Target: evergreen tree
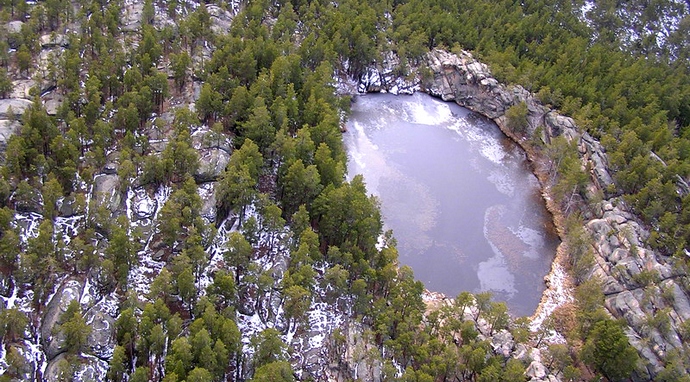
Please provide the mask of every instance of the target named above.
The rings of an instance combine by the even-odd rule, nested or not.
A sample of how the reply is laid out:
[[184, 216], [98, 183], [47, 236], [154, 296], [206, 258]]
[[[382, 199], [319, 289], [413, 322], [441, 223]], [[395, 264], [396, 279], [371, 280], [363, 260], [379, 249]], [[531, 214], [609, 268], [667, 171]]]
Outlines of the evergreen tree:
[[629, 379], [636, 367], [639, 358], [636, 350], [630, 345], [626, 336], [621, 326], [618, 322], [608, 319], [604, 319], [595, 324], [586, 341], [582, 353], [583, 360], [611, 381], [621, 381]]
[[81, 308], [77, 300], [72, 300], [67, 309], [60, 319], [64, 321], [60, 326], [60, 330], [65, 334], [65, 346], [68, 352], [71, 354], [79, 355], [82, 351], [86, 350], [88, 337], [92, 330], [90, 326], [86, 324], [85, 320], [81, 312]]

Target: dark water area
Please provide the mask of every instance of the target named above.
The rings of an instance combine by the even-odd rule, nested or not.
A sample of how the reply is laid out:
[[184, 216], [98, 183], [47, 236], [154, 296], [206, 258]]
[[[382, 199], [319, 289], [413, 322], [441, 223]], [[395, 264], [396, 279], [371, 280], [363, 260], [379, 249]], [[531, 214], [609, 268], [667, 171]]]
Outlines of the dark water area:
[[514, 315], [532, 315], [545, 288], [543, 278], [548, 273], [559, 242], [540, 193], [538, 182], [532, 173], [522, 150], [505, 136], [493, 122], [455, 104], [444, 102], [421, 93], [410, 96], [396, 96], [388, 94], [369, 94], [355, 98], [344, 139], [348, 152], [348, 175], [363, 174], [369, 191], [380, 199], [385, 228], [392, 229], [398, 245], [400, 263], [411, 267], [427, 289], [453, 297], [462, 291], [478, 292], [491, 291], [495, 299], [506, 302]]

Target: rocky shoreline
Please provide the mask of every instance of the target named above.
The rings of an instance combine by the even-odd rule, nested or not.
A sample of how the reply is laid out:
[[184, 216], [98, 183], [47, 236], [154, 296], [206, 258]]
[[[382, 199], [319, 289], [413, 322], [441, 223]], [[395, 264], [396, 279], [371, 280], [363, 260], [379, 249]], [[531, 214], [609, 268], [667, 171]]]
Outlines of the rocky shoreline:
[[[665, 354], [672, 349], [682, 350], [680, 323], [690, 318], [688, 295], [677, 279], [678, 275], [672, 266], [672, 260], [655, 253], [644, 244], [649, 233], [618, 196], [598, 201], [597, 196], [606, 195], [606, 189], [614, 183], [608, 169], [607, 156], [601, 144], [588, 134], [579, 130], [574, 120], [546, 107], [521, 86], [507, 87], [493, 78], [487, 66], [474, 59], [469, 53], [463, 52], [458, 56], [441, 50], [435, 50], [428, 55], [428, 65], [433, 74], [433, 79], [420, 83], [424, 90], [447, 101], [452, 101], [494, 120], [504, 133], [524, 149], [541, 184], [547, 208], [552, 214], [560, 237], [564, 240], [564, 214], [550, 193], [552, 176], [548, 167], [548, 159], [531, 148], [529, 141], [539, 139], [548, 145], [555, 137], [563, 136], [569, 141], [576, 141], [583, 169], [590, 169], [590, 181], [587, 188], [590, 195], [584, 212], [586, 232], [592, 237], [591, 248], [594, 252], [595, 263], [588, 277], [599, 277], [604, 284], [605, 306], [614, 318], [623, 318], [628, 325], [627, 336], [640, 354], [645, 365], [640, 375], [634, 377], [639, 380], [650, 380], [662, 369]], [[554, 299], [564, 302], [572, 299], [566, 292], [573, 285], [560, 277], [570, 254], [565, 239], [558, 250], [551, 271], [546, 279], [548, 287], [533, 318], [538, 319], [551, 313], [556, 307], [553, 303]], [[521, 103], [526, 103], [528, 124], [524, 137], [519, 137], [508, 128], [506, 113], [510, 107]], [[647, 323], [660, 311], [668, 312], [670, 323], [668, 330], [652, 327]], [[658, 275], [658, 282], [640, 285], [640, 274], [646, 272]], [[661, 297], [665, 290], [667, 297]]]

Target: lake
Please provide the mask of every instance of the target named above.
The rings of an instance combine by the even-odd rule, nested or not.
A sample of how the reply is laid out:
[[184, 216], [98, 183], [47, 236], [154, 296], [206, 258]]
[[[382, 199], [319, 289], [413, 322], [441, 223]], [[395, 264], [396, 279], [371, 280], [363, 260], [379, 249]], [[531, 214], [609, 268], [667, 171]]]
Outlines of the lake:
[[348, 153], [348, 175], [363, 174], [369, 191], [380, 199], [385, 229], [392, 229], [398, 245], [400, 263], [411, 267], [427, 289], [454, 297], [461, 291], [479, 292], [491, 291], [497, 301], [505, 301], [513, 315], [532, 315], [545, 288], [543, 278], [549, 271], [559, 242], [550, 215], [545, 208], [536, 177], [532, 174], [524, 152], [503, 134], [493, 122], [453, 103], [444, 102], [422, 93], [411, 95], [369, 94], [355, 97], [344, 140]]

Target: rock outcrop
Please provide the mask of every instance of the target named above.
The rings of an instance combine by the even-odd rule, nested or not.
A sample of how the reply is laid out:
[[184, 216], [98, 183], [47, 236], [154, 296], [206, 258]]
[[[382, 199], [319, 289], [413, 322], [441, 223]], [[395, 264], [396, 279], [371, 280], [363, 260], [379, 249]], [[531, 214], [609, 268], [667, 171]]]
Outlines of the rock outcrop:
[[45, 374], [43, 379], [48, 382], [70, 380], [77, 382], [98, 381], [105, 381], [108, 363], [95, 357], [75, 356], [69, 356], [62, 353], [47, 365]]
[[42, 325], [40, 331], [41, 337], [41, 341], [45, 350], [47, 359], [51, 360], [64, 351], [64, 335], [58, 329], [61, 323], [61, 317], [66, 311], [71, 301], [80, 299], [83, 290], [83, 286], [81, 282], [75, 279], [68, 279], [62, 285], [55, 294], [48, 304], [42, 321]]

